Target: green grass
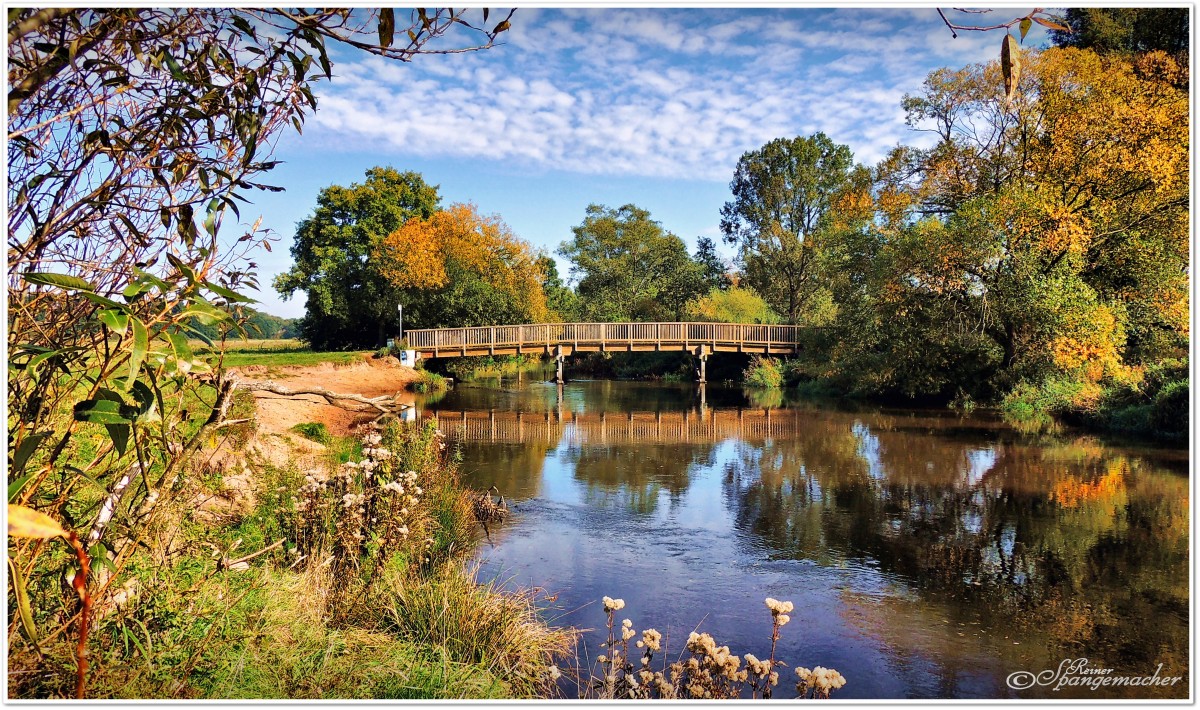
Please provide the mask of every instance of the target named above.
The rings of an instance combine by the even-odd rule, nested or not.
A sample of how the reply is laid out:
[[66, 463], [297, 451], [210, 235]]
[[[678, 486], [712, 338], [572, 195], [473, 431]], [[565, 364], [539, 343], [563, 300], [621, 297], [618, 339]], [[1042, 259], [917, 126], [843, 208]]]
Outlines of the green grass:
[[312, 441], [325, 445], [331, 444], [332, 437], [325, 424], [317, 422], [306, 422], [294, 425], [291, 430]]
[[[258, 365], [265, 366], [303, 366], [329, 362], [340, 364], [354, 362], [362, 358], [362, 352], [315, 352], [300, 339], [258, 339], [254, 340], [226, 340], [224, 351], [224, 364], [228, 367], [237, 367]], [[220, 349], [220, 343], [215, 347], [210, 347], [202, 341], [193, 340], [189, 343], [197, 355], [215, 355]]]
[[386, 619], [387, 629], [434, 649], [451, 663], [485, 668], [488, 672], [510, 680], [509, 692], [518, 697], [535, 697], [548, 690], [548, 678], [531, 673], [531, 669], [545, 667], [555, 656], [566, 652], [572, 640], [571, 632], [548, 627], [540, 621], [530, 593], [518, 594], [500, 592], [492, 584], [480, 584], [473, 573], [456, 565], [447, 565], [438, 572], [416, 584], [394, 578], [389, 581], [391, 600]]
[[284, 352], [227, 352], [224, 359], [224, 363], [227, 367], [264, 366], [270, 367], [277, 366], [306, 366], [328, 362], [336, 364], [344, 364], [356, 362], [362, 359], [362, 354], [357, 352], [324, 352], [302, 351], [288, 351]]

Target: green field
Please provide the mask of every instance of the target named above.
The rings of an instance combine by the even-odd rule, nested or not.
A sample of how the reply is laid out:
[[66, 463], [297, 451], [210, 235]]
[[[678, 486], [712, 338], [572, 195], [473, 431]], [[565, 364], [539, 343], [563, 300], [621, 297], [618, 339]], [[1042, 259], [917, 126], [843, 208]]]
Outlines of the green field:
[[[330, 362], [338, 364], [350, 363], [361, 359], [362, 352], [316, 352], [297, 339], [228, 340], [225, 344], [224, 364], [228, 367], [241, 367], [254, 365], [273, 366], [302, 366]], [[191, 343], [194, 351], [200, 354], [211, 354], [218, 351], [197, 339]]]

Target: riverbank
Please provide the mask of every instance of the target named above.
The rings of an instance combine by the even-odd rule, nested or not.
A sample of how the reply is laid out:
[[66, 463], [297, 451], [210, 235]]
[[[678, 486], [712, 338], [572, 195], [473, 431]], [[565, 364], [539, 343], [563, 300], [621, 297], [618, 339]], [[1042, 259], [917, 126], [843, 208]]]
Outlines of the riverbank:
[[[96, 609], [88, 646], [87, 695], [96, 698], [292, 699], [413, 698], [529, 698], [554, 694], [551, 666], [573, 647], [573, 630], [550, 627], [542, 618], [546, 601], [530, 592], [503, 591], [476, 576], [469, 560], [476, 541], [475, 495], [460, 483], [458, 469], [436, 429], [427, 425], [364, 425], [349, 413], [319, 402], [241, 392], [234, 406], [239, 417], [252, 419], [198, 453], [130, 558], [106, 566], [102, 549], [92, 550], [94, 584], [111, 586]], [[61, 632], [42, 634], [37, 649], [25, 638], [15, 639], [9, 650], [9, 693], [12, 698], [66, 697], [73, 694], [75, 639]], [[393, 393], [416, 375], [409, 367], [364, 361], [343, 366], [245, 368], [237, 374], [245, 379], [269, 377], [294, 389], [308, 384], [361, 394]], [[55, 610], [37, 605], [33, 611], [34, 628], [54, 629]], [[305, 435], [305, 423], [327, 428], [321, 443]], [[39, 586], [29, 593], [38, 602], [57, 596]]]

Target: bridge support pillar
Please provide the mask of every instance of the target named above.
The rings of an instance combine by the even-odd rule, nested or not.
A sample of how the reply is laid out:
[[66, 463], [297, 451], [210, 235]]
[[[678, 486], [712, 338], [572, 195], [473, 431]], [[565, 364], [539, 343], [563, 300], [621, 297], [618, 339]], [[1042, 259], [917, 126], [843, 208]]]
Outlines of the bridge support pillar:
[[696, 348], [696, 355], [699, 359], [699, 365], [697, 370], [698, 378], [698, 382], [702, 385], [706, 383], [706, 365], [707, 359], [710, 353], [709, 349], [705, 346], [701, 345]]
[[564, 384], [564, 358], [563, 351], [561, 346], [556, 346], [555, 349], [556, 371], [556, 383], [560, 385]]

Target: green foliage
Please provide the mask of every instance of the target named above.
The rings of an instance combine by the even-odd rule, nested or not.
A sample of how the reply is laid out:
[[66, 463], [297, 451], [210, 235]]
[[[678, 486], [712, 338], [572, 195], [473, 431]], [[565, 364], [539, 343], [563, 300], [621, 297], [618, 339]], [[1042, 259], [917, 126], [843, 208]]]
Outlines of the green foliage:
[[685, 317], [689, 320], [725, 323], [768, 324], [779, 323], [779, 317], [764, 300], [749, 288], [731, 287], [723, 290], [715, 287], [705, 295], [688, 302], [685, 311]]
[[[933, 132], [939, 141], [930, 149], [898, 148], [875, 168], [869, 184], [845, 162], [827, 180], [845, 177], [816, 224], [819, 236], [804, 272], [809, 307], [829, 327], [808, 332], [802, 358], [805, 380], [825, 382], [846, 393], [995, 403], [1016, 418], [1062, 417], [1101, 422], [1119, 382], [1140, 367], [1184, 352], [1187, 343], [1186, 162], [1184, 69], [1163, 54], [1099, 58], [1093, 52], [1055, 49], [1024, 54], [1019, 84], [1006, 102], [998, 63], [931, 72], [922, 91], [903, 100], [910, 125]], [[788, 164], [780, 143], [770, 159], [757, 153], [734, 177], [744, 197], [726, 205], [724, 231], [740, 241], [749, 278], [756, 238], [787, 233], [757, 194], [787, 194], [770, 166]], [[1149, 401], [1126, 396], [1119, 406], [1144, 407]], [[781, 267], [789, 262], [780, 255], [765, 264]]]
[[433, 393], [447, 390], [449, 387], [449, 381], [443, 376], [437, 373], [421, 370], [419, 373], [419, 378], [409, 383], [409, 387], [412, 391], [420, 393]]
[[1183, 7], [1167, 8], [1133, 7], [1094, 7], [1090, 8], [1068, 8], [1064, 19], [1071, 32], [1051, 30], [1051, 38], [1057, 46], [1090, 49], [1100, 54], [1162, 50], [1171, 53], [1185, 53], [1189, 51], [1190, 34], [1188, 9]]
[[548, 365], [541, 355], [509, 355], [505, 356], [471, 356], [445, 359], [439, 362], [441, 369], [452, 376], [457, 381], [468, 381], [487, 378], [514, 377], [519, 373], [526, 373], [535, 377], [543, 374]]
[[582, 319], [604, 322], [641, 321], [678, 321], [688, 301], [707, 290], [701, 266], [690, 258], [683, 241], [650, 218], [650, 213], [631, 204], [615, 209], [593, 204], [588, 206], [584, 223], [573, 228], [574, 240], [562, 244], [557, 252], [572, 262], [571, 275], [576, 281]]
[[783, 385], [784, 377], [778, 360], [767, 357], [755, 357], [744, 373], [743, 378], [744, 384], [751, 387], [778, 388]]
[[[235, 311], [234, 319], [244, 331], [246, 336], [251, 339], [292, 339], [299, 336], [299, 320], [279, 317], [244, 306]], [[218, 324], [193, 317], [187, 324], [187, 328], [196, 335], [214, 342], [220, 340], [223, 328]], [[232, 339], [240, 335], [231, 323], [225, 323], [224, 329]]]
[[313, 214], [298, 224], [291, 252], [294, 263], [289, 271], [275, 278], [274, 286], [285, 299], [302, 290], [306, 296], [306, 314], [300, 324], [300, 335], [317, 350], [380, 346], [399, 327], [397, 307], [402, 295], [380, 272], [378, 263], [371, 258], [383, 240], [410, 219], [430, 217], [439, 207], [438, 187], [427, 185], [418, 173], [398, 171], [390, 167], [373, 167], [366, 172], [366, 181], [345, 187], [334, 185], [320, 191]]
[[699, 267], [702, 281], [709, 289], [725, 290], [731, 287], [733, 282], [730, 276], [731, 269], [717, 253], [714, 241], [708, 237], [698, 237], [697, 242], [697, 248], [693, 259]]
[[811, 136], [773, 140], [757, 150], [747, 152], [739, 159], [730, 188], [735, 198], [722, 207], [720, 227], [727, 242], [738, 246], [746, 283], [790, 323], [824, 324], [809, 307], [828, 278], [824, 273], [830, 255], [835, 223], [831, 215], [844, 194], [864, 179], [864, 170], [853, 170], [853, 155], [847, 146], [833, 143], [823, 132]]
[[1150, 425], [1155, 431], [1177, 438], [1185, 438], [1190, 430], [1190, 384], [1187, 379], [1171, 382], [1160, 389], [1153, 397], [1150, 418]]
[[542, 285], [547, 307], [550, 312], [550, 320], [554, 322], [571, 322], [578, 319], [581, 307], [579, 297], [564, 282], [558, 272], [556, 261], [549, 255], [543, 253], [538, 256], [537, 266], [543, 275]]

